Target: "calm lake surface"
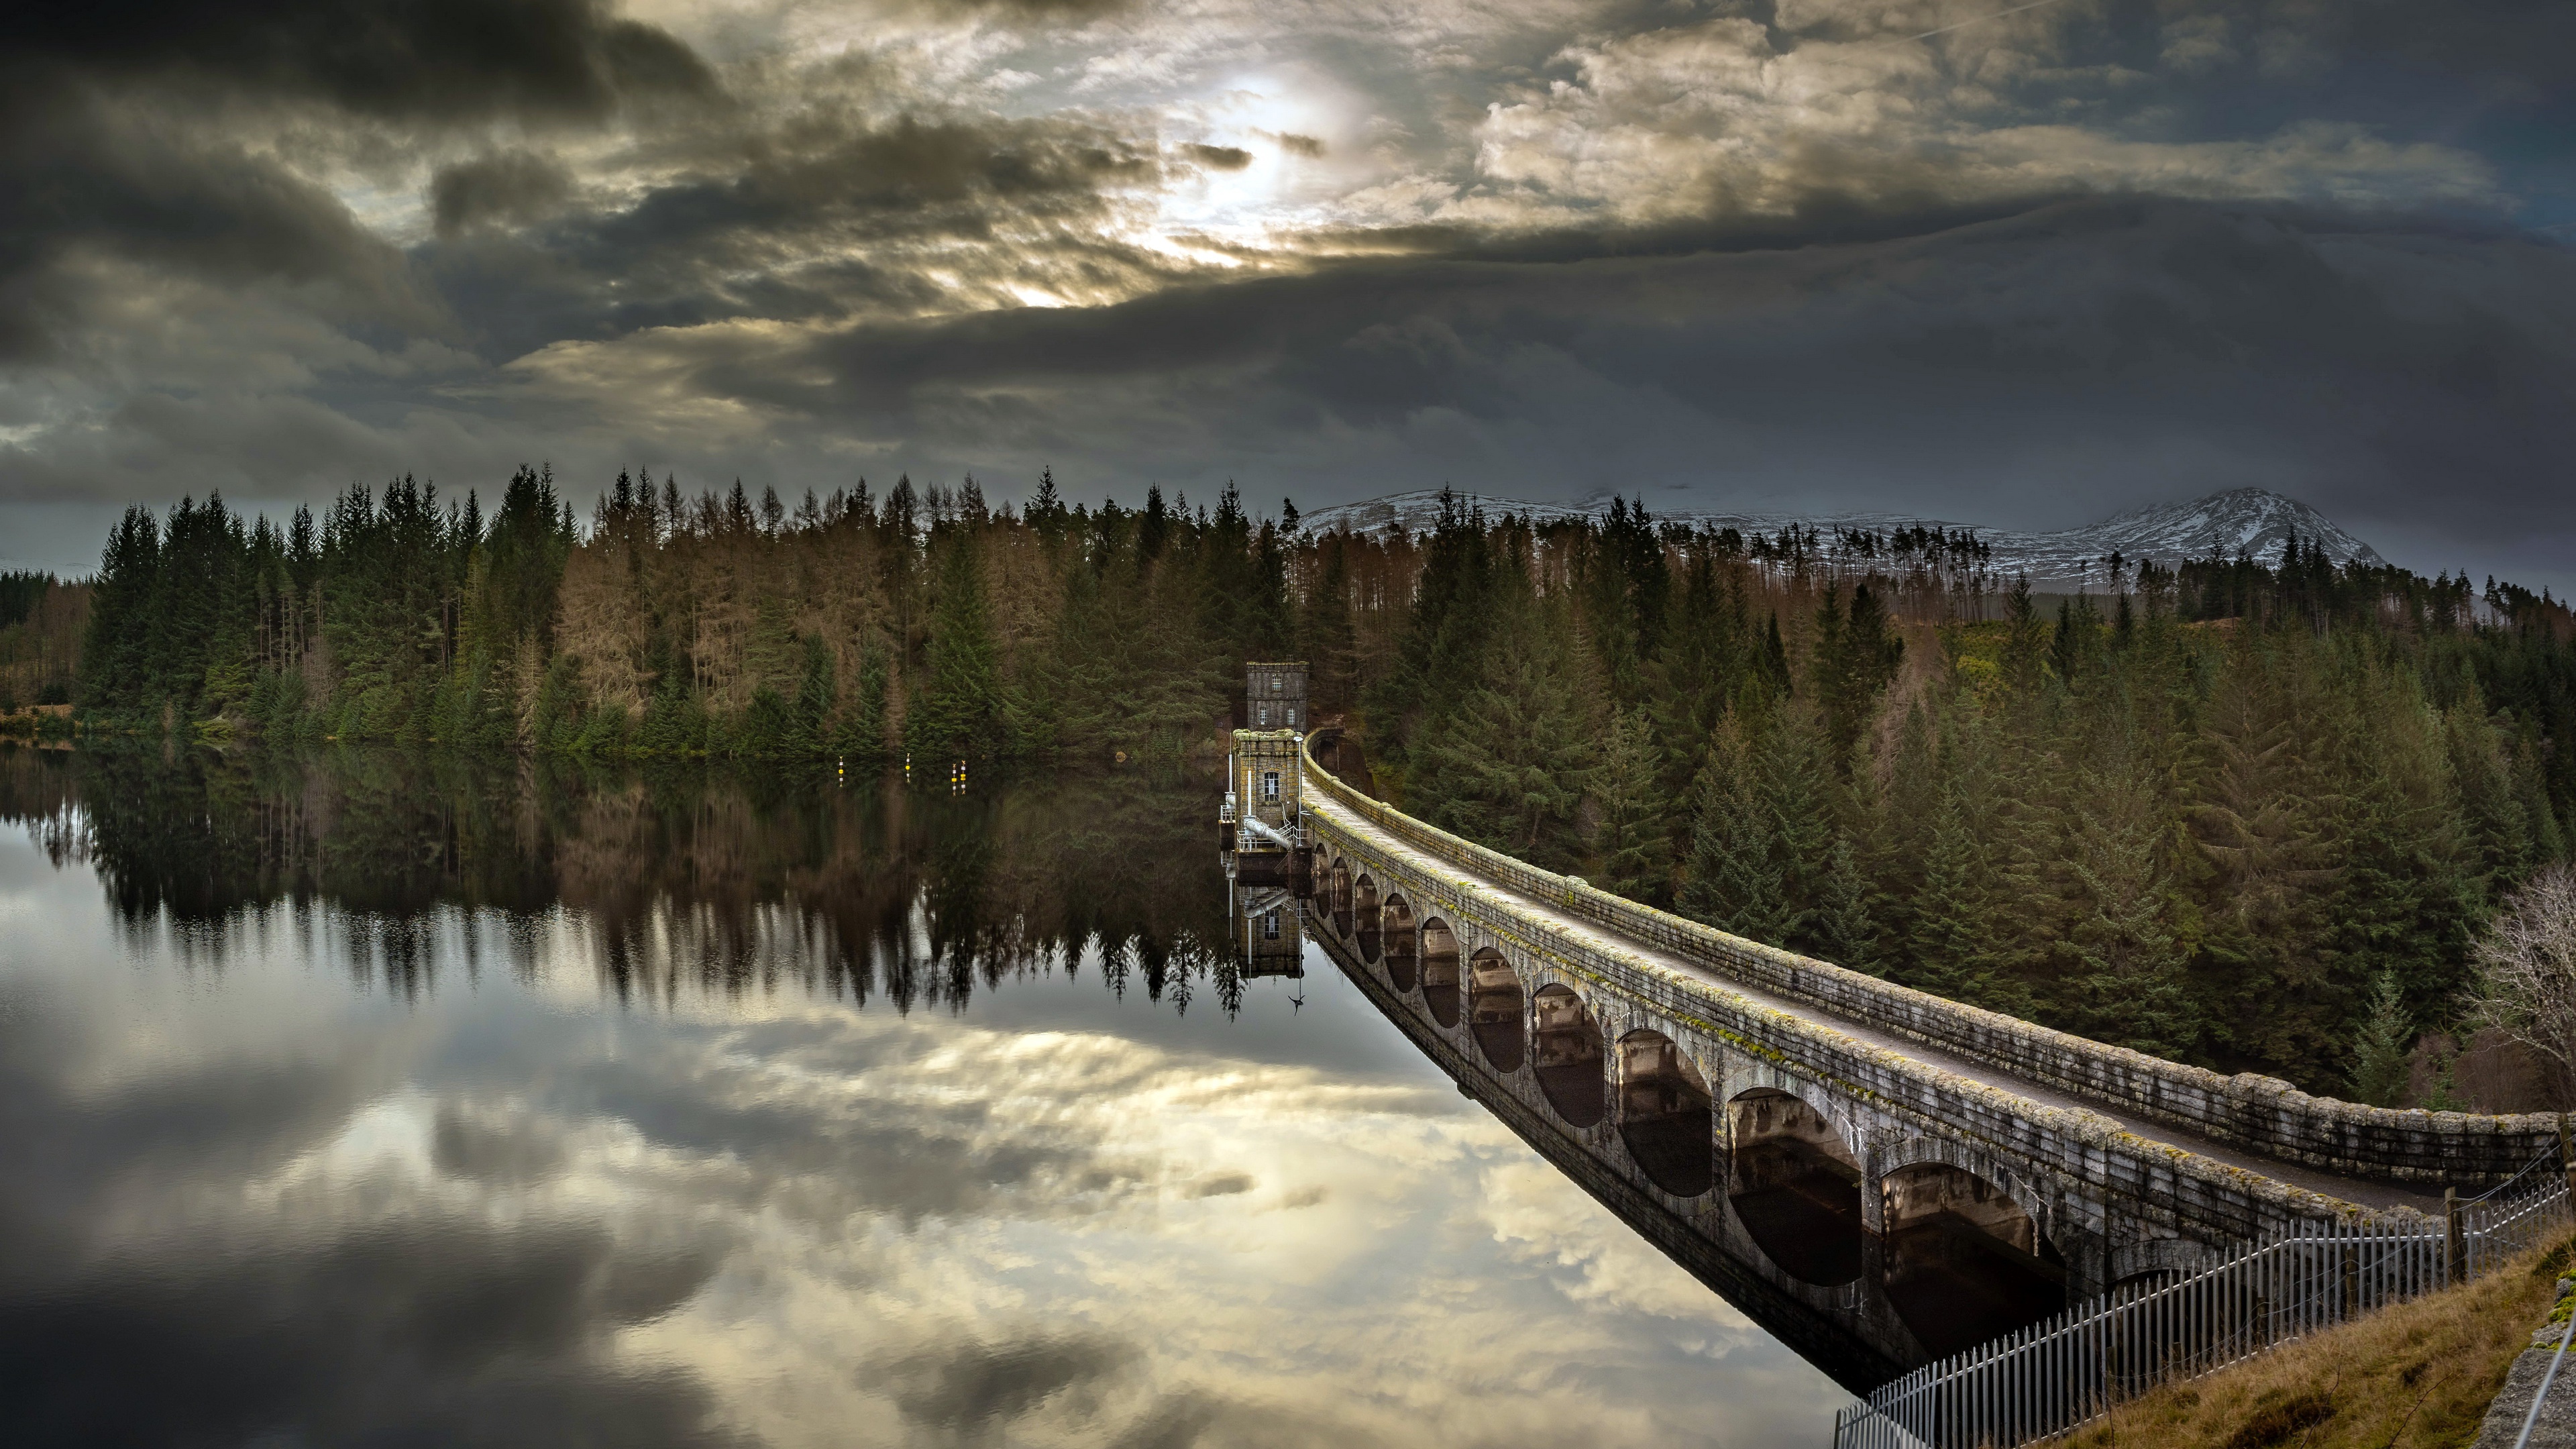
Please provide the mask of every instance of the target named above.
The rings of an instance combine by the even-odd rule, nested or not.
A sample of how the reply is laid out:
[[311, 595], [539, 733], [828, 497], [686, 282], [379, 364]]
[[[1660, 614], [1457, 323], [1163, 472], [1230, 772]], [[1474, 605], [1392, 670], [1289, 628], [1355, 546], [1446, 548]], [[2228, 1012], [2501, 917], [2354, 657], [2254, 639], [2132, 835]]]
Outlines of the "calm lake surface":
[[1242, 977], [1231, 964], [1210, 776], [1027, 777], [951, 791], [790, 773], [502, 771], [398, 755], [0, 753], [0, 1397], [16, 1444], [1824, 1445], [1843, 1392], [1616, 1219], [1450, 1083], [1311, 942], [1302, 979]]

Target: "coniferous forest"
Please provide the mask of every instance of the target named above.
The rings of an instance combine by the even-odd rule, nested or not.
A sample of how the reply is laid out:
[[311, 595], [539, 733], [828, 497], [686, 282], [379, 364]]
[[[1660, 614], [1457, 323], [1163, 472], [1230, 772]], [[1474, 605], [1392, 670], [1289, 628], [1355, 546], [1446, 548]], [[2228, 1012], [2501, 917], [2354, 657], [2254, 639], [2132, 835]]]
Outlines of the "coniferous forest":
[[1245, 658], [1308, 659], [1318, 719], [1340, 716], [1368, 754], [1378, 792], [1446, 828], [1732, 931], [2109, 1042], [2378, 1102], [2458, 1103], [2436, 1042], [2462, 1021], [2472, 939], [2506, 893], [2569, 850], [2576, 805], [2576, 624], [2562, 605], [2512, 586], [2334, 563], [2295, 544], [2278, 559], [2103, 560], [2099, 591], [2047, 599], [1988, 573], [1974, 537], [1936, 532], [1741, 535], [1661, 523], [1625, 504], [1588, 523], [1489, 516], [1459, 497], [1425, 533], [1301, 530], [1293, 504], [1256, 519], [1236, 497], [1067, 507], [1048, 477], [1022, 505], [993, 507], [975, 482], [783, 499], [620, 475], [583, 518], [548, 473], [522, 469], [492, 507], [405, 479], [276, 524], [209, 502], [125, 516], [87, 589], [75, 698], [92, 735], [385, 741], [454, 750], [619, 758], [960, 759], [1083, 767], [1207, 750], [1236, 708]]

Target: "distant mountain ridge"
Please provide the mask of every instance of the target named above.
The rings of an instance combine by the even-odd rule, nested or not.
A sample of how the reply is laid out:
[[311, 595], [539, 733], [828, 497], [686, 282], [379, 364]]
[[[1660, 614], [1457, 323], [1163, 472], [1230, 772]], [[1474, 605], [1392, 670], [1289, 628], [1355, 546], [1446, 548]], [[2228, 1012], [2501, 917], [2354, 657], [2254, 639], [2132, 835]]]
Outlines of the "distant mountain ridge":
[[[1655, 516], [1698, 526], [1775, 534], [1792, 525], [1831, 534], [1834, 529], [1888, 530], [1918, 526], [1971, 531], [1992, 550], [1991, 571], [1999, 579], [2025, 572], [2040, 586], [2104, 582], [2100, 561], [2117, 551], [2130, 565], [2147, 558], [2168, 566], [2189, 559], [2248, 557], [2276, 562], [2293, 534], [2307, 547], [2320, 547], [2337, 563], [2386, 564], [2377, 550], [2304, 502], [2265, 489], [2248, 487], [2216, 492], [2191, 501], [2145, 506], [2084, 527], [2044, 533], [1989, 529], [1948, 520], [1894, 513], [1772, 514], [1676, 510]], [[1439, 491], [1424, 490], [1314, 510], [1300, 519], [1303, 530], [1319, 533], [1346, 526], [1357, 532], [1375, 532], [1396, 524], [1419, 533], [1437, 523]], [[1604, 516], [1611, 500], [1604, 497], [1572, 505], [1477, 498], [1488, 515], [1525, 514], [1542, 521]]]

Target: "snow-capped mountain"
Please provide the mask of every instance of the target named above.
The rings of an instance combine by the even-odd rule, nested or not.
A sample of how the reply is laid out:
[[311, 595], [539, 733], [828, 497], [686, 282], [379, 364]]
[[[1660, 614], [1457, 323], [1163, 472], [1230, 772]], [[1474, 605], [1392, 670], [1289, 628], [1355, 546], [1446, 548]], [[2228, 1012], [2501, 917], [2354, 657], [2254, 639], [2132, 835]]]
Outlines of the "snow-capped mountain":
[[2319, 546], [2338, 564], [2355, 561], [2378, 566], [2387, 562], [2375, 549], [2303, 502], [2266, 490], [2248, 487], [2211, 494], [2193, 502], [2157, 505], [2135, 510], [2087, 527], [2036, 539], [2079, 541], [2097, 557], [2115, 547], [2129, 558], [2151, 557], [2163, 561], [2243, 554], [2261, 560], [2276, 559], [2294, 533], [2304, 547]]
[[[1891, 513], [1851, 513], [1819, 515], [1676, 511], [1657, 516], [1693, 525], [1775, 534], [1794, 524], [1830, 535], [1837, 529], [1884, 531], [1918, 526], [1971, 531], [1991, 549], [1990, 570], [1997, 579], [2025, 571], [2040, 587], [2104, 581], [2102, 561], [2117, 551], [2130, 565], [2149, 558], [2165, 565], [2212, 556], [2276, 560], [2293, 533], [2307, 546], [2321, 546], [2335, 562], [2386, 563], [2376, 550], [2301, 501], [2260, 488], [2238, 488], [2189, 501], [2148, 506], [2085, 527], [2044, 533], [1984, 529], [1954, 521]], [[1320, 509], [1302, 516], [1301, 527], [1315, 534], [1346, 526], [1356, 532], [1377, 532], [1395, 524], [1416, 532], [1432, 528], [1439, 515], [1439, 493], [1425, 490]], [[1488, 516], [1526, 513], [1538, 522], [1606, 515], [1607, 497], [1571, 505], [1477, 498]]]

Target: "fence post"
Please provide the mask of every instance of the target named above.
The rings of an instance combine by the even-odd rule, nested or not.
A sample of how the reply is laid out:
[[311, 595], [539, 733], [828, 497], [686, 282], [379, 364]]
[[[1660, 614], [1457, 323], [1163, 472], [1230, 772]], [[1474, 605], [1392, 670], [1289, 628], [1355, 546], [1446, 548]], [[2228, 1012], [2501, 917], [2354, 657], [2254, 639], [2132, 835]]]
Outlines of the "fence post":
[[2445, 1282], [2456, 1286], [2466, 1280], [2463, 1221], [2455, 1187], [2446, 1187], [2444, 1193], [2446, 1263]]
[[2569, 1114], [2562, 1111], [2556, 1114], [2556, 1125], [2565, 1179], [2571, 1200], [2576, 1200], [2576, 1150], [2571, 1150]]

